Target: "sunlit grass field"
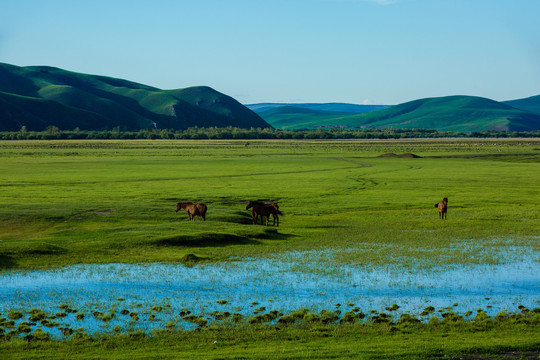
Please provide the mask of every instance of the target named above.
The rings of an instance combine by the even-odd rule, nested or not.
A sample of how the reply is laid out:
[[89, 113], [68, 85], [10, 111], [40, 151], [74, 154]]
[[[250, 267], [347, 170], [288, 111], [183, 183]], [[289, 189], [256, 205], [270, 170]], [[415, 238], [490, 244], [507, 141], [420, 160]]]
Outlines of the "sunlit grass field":
[[[52, 267], [80, 263], [133, 262], [179, 262], [191, 253], [203, 261], [227, 261], [232, 258], [265, 256], [293, 250], [346, 249], [336, 259], [351, 264], [389, 264], [405, 265], [421, 262], [427, 265], [446, 263], [492, 262], [489, 250], [518, 244], [538, 251], [540, 187], [540, 140], [473, 140], [359, 141], [251, 141], [185, 141], [24, 141], [0, 143], [0, 262], [3, 269]], [[254, 226], [245, 205], [248, 200], [277, 200], [282, 214], [279, 227]], [[205, 202], [208, 206], [207, 222], [189, 222], [186, 212], [174, 212], [177, 201]], [[449, 197], [448, 220], [440, 221], [434, 205], [445, 197]], [[421, 157], [379, 157], [387, 153], [416, 155]]]
[[[310, 141], [154, 141], [32, 141], [0, 142], [0, 269], [9, 270], [59, 267], [70, 264], [163, 262], [180, 263], [233, 261], [310, 250], [306, 261], [320, 262], [320, 272], [330, 260], [353, 265], [434, 267], [506, 261], [500, 254], [511, 247], [513, 256], [538, 254], [540, 229], [540, 139], [510, 140], [444, 140]], [[142, 334], [86, 336], [59, 341], [28, 341], [21, 338], [0, 341], [0, 356], [10, 358], [206, 358], [210, 359], [315, 358], [457, 358], [467, 354], [480, 359], [511, 352], [516, 357], [539, 353], [538, 315], [486, 319], [479, 315], [469, 322], [381, 324], [362, 323], [339, 325], [301, 322], [286, 326], [262, 325], [218, 326], [196, 331], [164, 331], [148, 337]], [[245, 209], [247, 200], [278, 201], [282, 213], [279, 227], [251, 225], [251, 213]], [[186, 212], [174, 212], [177, 201], [205, 202], [208, 206], [207, 221], [189, 222]], [[434, 204], [448, 196], [448, 220], [440, 220]], [[317, 250], [332, 250], [332, 257], [317, 256]]]

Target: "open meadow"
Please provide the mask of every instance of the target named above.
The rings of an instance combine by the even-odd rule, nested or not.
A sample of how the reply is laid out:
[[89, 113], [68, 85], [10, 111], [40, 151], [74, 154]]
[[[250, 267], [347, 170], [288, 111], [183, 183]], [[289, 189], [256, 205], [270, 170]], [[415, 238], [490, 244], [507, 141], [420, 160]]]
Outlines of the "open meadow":
[[[540, 353], [540, 278], [537, 272], [540, 255], [540, 139], [440, 139], [436, 140], [264, 141], [182, 141], [176, 140], [0, 141], [0, 281], [5, 291], [0, 293], [0, 352], [18, 358], [76, 354], [82, 357], [147, 358], [378, 358], [437, 358], [510, 353], [521, 355]], [[263, 268], [255, 281], [301, 275], [303, 279], [325, 279], [333, 292], [316, 291], [322, 300], [304, 304], [304, 298], [319, 299], [310, 292], [284, 306], [277, 295], [265, 293], [255, 300], [239, 295], [258, 291], [239, 287], [236, 292], [219, 291], [203, 304], [218, 303], [225, 310], [217, 315], [209, 305], [179, 305], [171, 293], [156, 301], [161, 306], [150, 311], [147, 299], [130, 301], [128, 295], [110, 295], [117, 302], [95, 316], [96, 306], [60, 299], [49, 306], [29, 300], [7, 285], [27, 275], [39, 282], [44, 271], [66, 278], [69, 270], [96, 273], [130, 273], [125, 277], [142, 279], [160, 271], [166, 274], [188, 273], [194, 279], [206, 270], [211, 282], [240, 268], [252, 274]], [[437, 279], [455, 283], [447, 271], [464, 271], [463, 285], [475, 279], [477, 269], [496, 275], [487, 292], [436, 302], [428, 291], [417, 300], [412, 293], [436, 286]], [[58, 332], [61, 341], [29, 341], [22, 338], [49, 328], [41, 322], [48, 315], [64, 329], [63, 320], [83, 313], [101, 323], [119, 319], [122, 307], [130, 308], [131, 324], [119, 321], [112, 327], [87, 333], [88, 329]], [[375, 294], [381, 281], [390, 289], [407, 281], [410, 285], [404, 298], [390, 292], [382, 298], [395, 308], [368, 308], [361, 303], [367, 295], [351, 288], [368, 289], [354, 276], [359, 268], [372, 276], [369, 291]], [[249, 200], [276, 201], [282, 214], [278, 226], [254, 225], [246, 204]], [[205, 221], [190, 222], [185, 211], [175, 212], [177, 202], [204, 202], [208, 208]], [[149, 324], [158, 317], [166, 318], [167, 326], [133, 327], [135, 308]], [[188, 306], [198, 317], [187, 320], [194, 328], [182, 327], [179, 308]], [[435, 205], [445, 197], [449, 198], [447, 220], [440, 220]], [[492, 290], [509, 270], [512, 274], [505, 291]], [[155, 269], [133, 270], [121, 266], [158, 263]], [[526, 292], [509, 298], [522, 275]], [[36, 321], [31, 320], [35, 306], [44, 310], [45, 315]], [[28, 316], [28, 331], [17, 331]], [[55, 314], [59, 306], [74, 310]], [[403, 323], [407, 316], [423, 320]], [[11, 311], [21, 311], [21, 317], [7, 315]], [[235, 322], [228, 318], [233, 312], [239, 314]], [[10, 299], [18, 296], [16, 310]], [[400, 316], [390, 316], [400, 307]], [[412, 276], [421, 272], [423, 281]], [[450, 317], [455, 323], [441, 324]], [[383, 306], [374, 300], [369, 306]], [[434, 304], [435, 310], [423, 309]]]

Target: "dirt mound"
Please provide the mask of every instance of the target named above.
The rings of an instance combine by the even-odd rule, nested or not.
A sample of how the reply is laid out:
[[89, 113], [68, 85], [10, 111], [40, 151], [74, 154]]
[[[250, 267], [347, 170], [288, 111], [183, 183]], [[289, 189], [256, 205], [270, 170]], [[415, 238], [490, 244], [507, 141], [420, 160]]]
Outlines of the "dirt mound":
[[398, 154], [400, 155], [393, 153], [384, 153], [386, 154], [379, 155], [379, 157], [390, 158], [420, 158], [422, 157], [415, 154], [409, 153]]
[[181, 262], [186, 263], [197, 263], [204, 260], [204, 258], [196, 256], [196, 255], [190, 253], [186, 255], [181, 259]]
[[420, 158], [422, 157], [415, 154], [409, 153], [403, 153], [405, 154], [398, 155], [398, 157], [403, 158]]

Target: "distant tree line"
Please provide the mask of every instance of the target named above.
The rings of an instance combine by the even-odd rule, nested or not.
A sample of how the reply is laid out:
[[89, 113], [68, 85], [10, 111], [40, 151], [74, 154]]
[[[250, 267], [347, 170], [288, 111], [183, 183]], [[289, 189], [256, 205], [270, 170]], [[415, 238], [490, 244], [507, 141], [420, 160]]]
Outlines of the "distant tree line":
[[269, 128], [254, 128], [248, 129], [232, 127], [220, 128], [216, 127], [202, 128], [195, 127], [184, 130], [160, 129], [144, 129], [137, 131], [124, 131], [119, 128], [99, 131], [93, 130], [81, 130], [77, 128], [73, 130], [61, 130], [55, 126], [50, 126], [44, 131], [28, 131], [24, 125], [19, 131], [11, 132], [0, 132], [0, 140], [51, 140], [74, 139], [243, 139], [247, 140], [252, 139], [392, 139], [415, 138], [512, 138], [521, 137], [525, 138], [540, 137], [540, 130], [534, 131], [515, 131], [511, 132], [490, 130], [483, 131], [461, 132], [440, 131], [427, 129], [337, 129], [293, 130], [281, 130]]

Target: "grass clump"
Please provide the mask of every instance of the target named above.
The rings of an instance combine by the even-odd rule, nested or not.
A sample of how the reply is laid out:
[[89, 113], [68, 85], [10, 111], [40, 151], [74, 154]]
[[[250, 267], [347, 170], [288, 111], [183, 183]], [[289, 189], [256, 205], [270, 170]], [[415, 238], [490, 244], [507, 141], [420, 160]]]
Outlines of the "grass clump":
[[22, 318], [24, 316], [22, 312], [20, 311], [14, 310], [10, 310], [8, 313], [8, 315], [9, 319], [13, 320], [17, 320]]
[[[162, 331], [153, 331], [151, 337], [142, 331], [127, 332], [115, 331], [107, 335], [101, 334], [89, 336], [69, 328], [61, 328], [64, 339], [38, 346], [38, 330], [26, 334], [25, 340], [36, 342], [36, 346], [28, 347], [13, 333], [5, 334], [0, 344], [0, 351], [8, 351], [16, 358], [53, 355], [63, 357], [70, 353], [115, 356], [126, 355], [148, 357], [159, 352], [160, 357], [191, 358], [195, 353], [200, 357], [212, 357], [214, 347], [200, 344], [219, 344], [221, 357], [256, 359], [272, 357], [280, 359], [321, 357], [354, 358], [360, 359], [377, 357], [402, 359], [415, 358], [440, 358], [444, 355], [450, 358], [493, 358], [506, 353], [539, 355], [538, 338], [540, 334], [540, 313], [501, 313], [493, 317], [486, 316], [484, 312], [477, 312], [476, 317], [470, 320], [461, 320], [458, 316], [447, 311], [442, 315], [433, 315], [429, 322], [422, 322], [412, 314], [403, 314], [390, 322], [356, 321], [357, 312], [345, 312], [340, 319], [355, 320], [323, 323], [320, 319], [336, 312], [314, 313], [301, 309], [279, 317], [277, 325], [273, 322], [247, 321], [234, 326], [229, 322], [210, 325], [199, 325], [196, 330], [182, 330], [171, 320]], [[191, 321], [197, 325], [201, 317], [189, 315]], [[377, 317], [385, 318], [384, 313], [377, 313]], [[264, 313], [252, 318], [263, 318]], [[287, 317], [290, 321], [279, 321]], [[49, 341], [45, 335], [44, 343]], [[272, 315], [281, 315], [277, 311]]]
[[47, 314], [42, 310], [34, 308], [33, 307], [30, 311], [30, 315], [29, 320], [33, 322], [41, 321], [47, 317]]

